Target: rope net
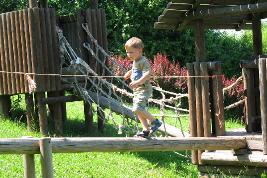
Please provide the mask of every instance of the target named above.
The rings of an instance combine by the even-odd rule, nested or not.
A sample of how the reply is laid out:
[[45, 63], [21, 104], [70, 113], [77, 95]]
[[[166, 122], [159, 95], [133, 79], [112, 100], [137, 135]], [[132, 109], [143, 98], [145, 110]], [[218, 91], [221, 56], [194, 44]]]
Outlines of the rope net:
[[[83, 24], [82, 26], [88, 36], [90, 41], [83, 44], [84, 47], [95, 60], [96, 62], [94, 70], [82, 59], [74, 51], [64, 36], [62, 31], [58, 27], [57, 30], [60, 44], [61, 62], [61, 68], [62, 80], [75, 90], [73, 91], [92, 106], [93, 102], [96, 106], [97, 110], [102, 111], [99, 113], [105, 114], [107, 119], [111, 119], [118, 131], [118, 133], [122, 133], [124, 129], [131, 132], [136, 132], [137, 128], [136, 119], [129, 105], [126, 101], [133, 97], [132, 89], [128, 86], [121, 76], [114, 76], [115, 71], [106, 65], [108, 63], [115, 65], [126, 72], [124, 67], [118, 64], [114, 56], [110, 55], [99, 45], [97, 41], [90, 32], [87, 24]], [[160, 114], [151, 114], [155, 117], [159, 117], [163, 122], [165, 135], [172, 135], [166, 131], [166, 127], [170, 127], [164, 121], [164, 117], [169, 117], [176, 118], [177, 122], [179, 122], [181, 129], [180, 133], [184, 135], [183, 127], [182, 127], [180, 119], [180, 112], [188, 113], [187, 109], [178, 108], [181, 102], [181, 98], [189, 96], [186, 94], [179, 94], [163, 90], [159, 87], [153, 87], [153, 89], [161, 93], [162, 99], [154, 98], [149, 99], [149, 103], [153, 103], [153, 105], [158, 105], [160, 110]], [[123, 123], [117, 123], [113, 116], [114, 112], [123, 116]], [[165, 108], [172, 110], [174, 114], [165, 115]], [[68, 77], [63, 73], [72, 72], [73, 75]], [[135, 126], [133, 127], [125, 127], [130, 124]], [[135, 123], [130, 122], [128, 118], [132, 119]], [[166, 99], [166, 94], [171, 97], [167, 98]], [[101, 65], [101, 68], [97, 67]]]

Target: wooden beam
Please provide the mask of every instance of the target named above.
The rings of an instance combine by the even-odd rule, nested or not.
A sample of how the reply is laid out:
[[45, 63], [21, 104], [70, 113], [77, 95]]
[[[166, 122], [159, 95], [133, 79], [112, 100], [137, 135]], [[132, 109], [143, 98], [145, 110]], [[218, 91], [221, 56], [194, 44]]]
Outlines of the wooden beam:
[[168, 3], [166, 8], [169, 9], [179, 10], [183, 10], [188, 9], [188, 10], [194, 6], [192, 4], [184, 3], [174, 3], [170, 2]]
[[156, 29], [160, 29], [175, 30], [176, 29], [176, 25], [175, 24], [171, 24], [162, 22], [155, 22], [154, 24], [154, 28]]
[[[64, 138], [51, 138], [52, 152], [55, 153], [67, 153], [90, 152], [114, 152], [131, 151], [135, 152], [146, 151], [168, 151], [191, 150], [221, 150], [240, 149], [246, 147], [246, 141], [244, 137], [237, 137], [217, 138], [213, 137], [209, 138], [197, 137], [182, 138], [172, 137], [162, 137], [149, 139], [129, 137], [66, 137]], [[20, 138], [14, 138], [10, 139], [2, 138], [0, 140], [0, 154], [33, 154], [40, 153], [39, 144], [40, 139], [36, 138], [26, 138], [28, 139]]]
[[[212, 8], [205, 10], [200, 11], [196, 11], [189, 13], [185, 19], [186, 20], [190, 20], [202, 19], [210, 17], [214, 17], [212, 18], [229, 15], [231, 16], [238, 15], [243, 15], [253, 13], [257, 13], [266, 12], [267, 6], [267, 2], [264, 3], [250, 4], [234, 6], [221, 8]], [[164, 12], [167, 13], [169, 12]]]
[[254, 54], [257, 55], [261, 55], [263, 53], [262, 42], [262, 38], [261, 23], [261, 19], [257, 17], [253, 17], [252, 21], [252, 25], [253, 39], [253, 44]]
[[[245, 0], [198, 0], [198, 3], [203, 4], [221, 5], [239, 5], [246, 4], [249, 2]], [[196, 0], [171, 0], [172, 3], [183, 3], [194, 4]], [[266, 0], [258, 0], [257, 2], [259, 3], [266, 2]]]
[[194, 23], [195, 27], [194, 25], [195, 44], [195, 55], [196, 61], [205, 61], [206, 59], [206, 55], [205, 44], [204, 29], [204, 25], [202, 20], [197, 20], [199, 21], [195, 21]]

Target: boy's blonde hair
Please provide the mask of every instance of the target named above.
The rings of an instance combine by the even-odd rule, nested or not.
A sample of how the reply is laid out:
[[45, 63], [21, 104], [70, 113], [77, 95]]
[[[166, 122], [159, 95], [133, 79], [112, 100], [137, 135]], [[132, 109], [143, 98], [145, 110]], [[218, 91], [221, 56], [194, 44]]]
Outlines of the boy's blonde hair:
[[144, 45], [141, 39], [137, 37], [133, 37], [129, 39], [125, 44], [125, 48], [130, 47], [134, 48], [143, 49], [144, 47]]

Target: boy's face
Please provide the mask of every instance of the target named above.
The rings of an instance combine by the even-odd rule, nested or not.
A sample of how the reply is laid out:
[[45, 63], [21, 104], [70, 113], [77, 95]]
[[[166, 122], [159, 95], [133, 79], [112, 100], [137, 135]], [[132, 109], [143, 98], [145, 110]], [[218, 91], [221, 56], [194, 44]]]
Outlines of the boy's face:
[[127, 55], [128, 58], [133, 61], [140, 59], [140, 58], [142, 55], [142, 49], [138, 48], [129, 47], [125, 47], [125, 48]]

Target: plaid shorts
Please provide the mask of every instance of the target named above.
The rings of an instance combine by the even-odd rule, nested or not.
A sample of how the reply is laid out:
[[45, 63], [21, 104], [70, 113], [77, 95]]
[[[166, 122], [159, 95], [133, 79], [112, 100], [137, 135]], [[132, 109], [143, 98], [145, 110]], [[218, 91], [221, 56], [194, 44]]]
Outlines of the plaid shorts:
[[138, 110], [141, 111], [147, 111], [148, 101], [148, 100], [152, 95], [152, 91], [150, 90], [146, 90], [148, 91], [144, 91], [134, 92], [133, 105], [132, 111], [135, 112]]

